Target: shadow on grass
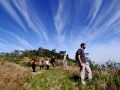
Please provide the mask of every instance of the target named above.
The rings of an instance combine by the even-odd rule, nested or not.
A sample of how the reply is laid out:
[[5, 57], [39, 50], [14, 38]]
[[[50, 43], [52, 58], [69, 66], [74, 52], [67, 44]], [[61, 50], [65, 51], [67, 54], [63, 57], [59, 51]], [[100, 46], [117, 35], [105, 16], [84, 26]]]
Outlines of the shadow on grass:
[[76, 82], [81, 79], [80, 78], [78, 75], [72, 75], [68, 78], [71, 78], [69, 79], [75, 82]]
[[78, 75], [72, 75], [68, 78], [70, 78], [70, 80], [75, 81], [73, 82], [77, 83], [77, 86], [79, 90], [83, 90], [82, 89], [80, 78]]

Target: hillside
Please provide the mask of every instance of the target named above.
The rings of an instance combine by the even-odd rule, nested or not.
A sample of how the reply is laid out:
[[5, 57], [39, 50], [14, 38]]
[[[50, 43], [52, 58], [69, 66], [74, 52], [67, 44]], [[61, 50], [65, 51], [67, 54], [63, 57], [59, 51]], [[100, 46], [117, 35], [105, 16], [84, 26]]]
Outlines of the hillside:
[[[67, 68], [63, 68], [62, 63], [62, 58], [63, 58], [62, 54], [48, 50], [44, 49], [39, 49], [37, 50], [32, 50], [22, 51], [22, 53], [18, 52], [20, 51], [15, 51], [11, 53], [1, 53], [0, 56], [0, 90], [120, 90], [120, 64], [118, 63], [110, 62], [106, 62], [106, 64], [98, 65], [89, 60], [90, 66], [92, 70], [93, 76], [93, 77], [92, 81], [89, 82], [86, 75], [86, 79], [87, 85], [85, 86], [81, 85], [80, 78], [79, 80], [80, 69], [75, 61], [71, 60], [68, 56], [68, 66]], [[56, 66], [54, 67], [50, 67], [49, 71], [48, 69], [47, 71], [46, 66], [43, 71], [40, 71], [39, 66], [39, 64], [37, 64], [37, 68], [36, 72], [32, 72], [31, 67], [31, 61], [33, 58], [38, 62], [42, 60], [44, 61], [49, 60], [50, 60], [53, 55], [56, 57]]]
[[30, 71], [28, 69], [24, 67], [10, 62], [0, 61], [0, 90], [24, 90], [30, 77]]

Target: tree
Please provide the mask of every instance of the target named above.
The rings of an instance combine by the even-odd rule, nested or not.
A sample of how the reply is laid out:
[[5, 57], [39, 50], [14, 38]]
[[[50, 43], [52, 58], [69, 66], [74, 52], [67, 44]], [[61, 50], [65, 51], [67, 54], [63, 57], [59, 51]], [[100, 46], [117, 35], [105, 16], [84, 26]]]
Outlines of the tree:
[[42, 51], [43, 49], [44, 48], [40, 47], [39, 46], [38, 51]]
[[52, 52], [57, 53], [56, 49], [53, 49]]
[[59, 51], [59, 54], [63, 55], [65, 52], [66, 51]]
[[17, 55], [19, 55], [21, 51], [19, 50], [14, 50], [13, 53]]

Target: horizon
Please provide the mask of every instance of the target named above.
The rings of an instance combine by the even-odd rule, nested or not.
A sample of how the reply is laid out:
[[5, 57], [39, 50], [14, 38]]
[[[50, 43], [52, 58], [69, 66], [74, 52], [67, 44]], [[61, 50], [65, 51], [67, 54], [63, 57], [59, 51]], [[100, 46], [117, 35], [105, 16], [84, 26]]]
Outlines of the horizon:
[[120, 34], [120, 1], [116, 0], [93, 0], [91, 3], [91, 0], [69, 0], [69, 2], [66, 0], [30, 0], [28, 1], [24, 0], [18, 1], [20, 0], [1, 0], [0, 3], [0, 52], [10, 52], [16, 50], [28, 50], [37, 49], [41, 47], [48, 49], [55, 49], [58, 51], [67, 51], [68, 54], [70, 58], [74, 59], [77, 49], [80, 48], [80, 44], [84, 42], [88, 45], [85, 51], [91, 55], [88, 56], [92, 59], [91, 60], [96, 62], [97, 63], [103, 63], [109, 60], [120, 62], [120, 40], [119, 42]]

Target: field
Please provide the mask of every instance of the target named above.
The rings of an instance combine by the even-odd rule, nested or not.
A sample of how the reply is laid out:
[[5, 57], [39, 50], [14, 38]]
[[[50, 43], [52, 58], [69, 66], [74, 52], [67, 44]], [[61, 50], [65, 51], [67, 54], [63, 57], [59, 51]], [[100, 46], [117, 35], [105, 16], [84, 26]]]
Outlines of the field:
[[[85, 86], [81, 85], [79, 78], [79, 72], [77, 67], [73, 68], [74, 67], [69, 67], [65, 69], [61, 67], [56, 67], [58, 68], [53, 68], [49, 70], [45, 70], [41, 72], [38, 71], [38, 73], [34, 74], [31, 78], [29, 82], [30, 82], [28, 86], [27, 90], [119, 90], [120, 88], [120, 71], [111, 72], [101, 71], [93, 71], [93, 80], [89, 82], [90, 81], [85, 81], [87, 82], [87, 85]], [[87, 76], [86, 79], [87, 80]]]

